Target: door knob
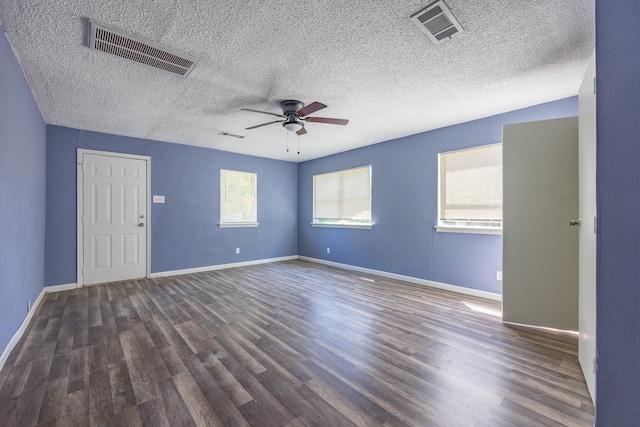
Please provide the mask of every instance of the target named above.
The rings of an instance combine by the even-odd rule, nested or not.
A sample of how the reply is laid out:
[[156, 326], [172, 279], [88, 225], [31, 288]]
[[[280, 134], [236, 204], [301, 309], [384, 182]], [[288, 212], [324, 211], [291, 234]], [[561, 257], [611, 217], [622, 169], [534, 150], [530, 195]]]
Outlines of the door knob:
[[143, 224], [142, 222], [137, 225], [140, 227], [144, 227], [144, 222]]
[[581, 223], [580, 219], [576, 219], [578, 220], [570, 220], [569, 222], [569, 226], [579, 226]]

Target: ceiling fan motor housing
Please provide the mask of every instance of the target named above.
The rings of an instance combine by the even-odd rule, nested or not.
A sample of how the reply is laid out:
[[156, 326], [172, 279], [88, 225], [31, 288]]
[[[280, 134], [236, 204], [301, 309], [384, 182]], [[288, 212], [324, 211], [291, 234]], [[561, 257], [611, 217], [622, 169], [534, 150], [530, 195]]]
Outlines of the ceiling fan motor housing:
[[300, 109], [304, 107], [304, 103], [300, 101], [294, 100], [284, 100], [280, 102], [280, 105], [285, 116], [289, 116], [292, 114], [296, 114]]
[[294, 100], [286, 100], [279, 102], [283, 112], [287, 119], [282, 125], [285, 129], [292, 132], [296, 132], [300, 130], [304, 127], [304, 123], [301, 122], [297, 113], [300, 109], [304, 107], [304, 103], [300, 101]]

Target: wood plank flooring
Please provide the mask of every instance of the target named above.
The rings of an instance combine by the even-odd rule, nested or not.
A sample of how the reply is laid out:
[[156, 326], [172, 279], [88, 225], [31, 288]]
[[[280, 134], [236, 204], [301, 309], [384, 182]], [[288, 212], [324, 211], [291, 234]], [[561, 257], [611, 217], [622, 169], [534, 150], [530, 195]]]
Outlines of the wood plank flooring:
[[7, 426], [523, 426], [593, 426], [593, 407], [576, 358], [576, 339], [504, 326], [500, 319], [477, 309], [500, 310], [498, 303], [360, 273], [346, 271], [302, 261], [289, 261], [166, 278], [137, 280], [46, 295], [29, 328], [0, 373], [0, 425]]

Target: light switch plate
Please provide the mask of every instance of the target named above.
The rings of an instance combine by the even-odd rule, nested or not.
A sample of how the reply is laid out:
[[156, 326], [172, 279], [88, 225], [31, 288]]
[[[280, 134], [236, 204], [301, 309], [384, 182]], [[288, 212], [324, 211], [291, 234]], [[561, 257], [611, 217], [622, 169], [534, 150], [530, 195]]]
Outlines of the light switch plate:
[[165, 196], [161, 195], [153, 195], [153, 203], [165, 203]]

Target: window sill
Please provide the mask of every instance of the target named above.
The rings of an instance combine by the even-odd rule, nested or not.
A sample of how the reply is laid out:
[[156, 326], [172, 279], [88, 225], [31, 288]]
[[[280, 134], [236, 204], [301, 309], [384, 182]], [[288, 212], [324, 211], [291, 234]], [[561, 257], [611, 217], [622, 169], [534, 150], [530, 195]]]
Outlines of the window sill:
[[259, 223], [222, 223], [218, 224], [220, 228], [239, 228], [258, 227]]
[[434, 226], [436, 232], [455, 233], [477, 234], [502, 235], [502, 229], [493, 229], [478, 227], [461, 227], [439, 226]]
[[320, 223], [312, 222], [311, 225], [313, 227], [339, 228], [343, 228], [364, 229], [370, 229], [372, 228], [372, 224], [360, 224], [330, 223]]

